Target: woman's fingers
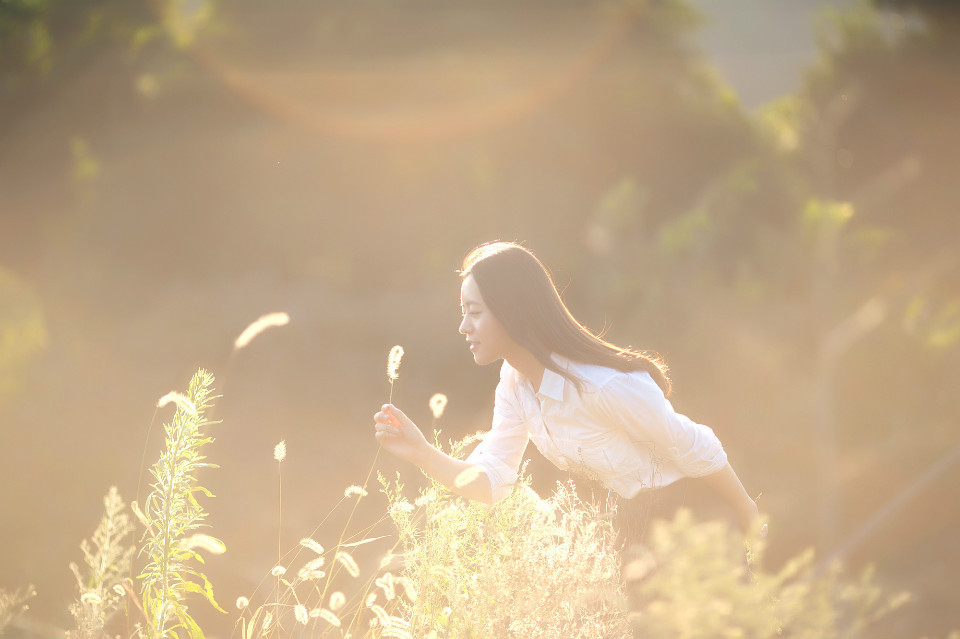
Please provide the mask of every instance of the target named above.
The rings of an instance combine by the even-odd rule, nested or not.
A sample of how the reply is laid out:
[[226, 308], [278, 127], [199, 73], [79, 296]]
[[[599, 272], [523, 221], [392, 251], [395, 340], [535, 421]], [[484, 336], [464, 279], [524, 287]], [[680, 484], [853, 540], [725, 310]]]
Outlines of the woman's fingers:
[[414, 461], [429, 445], [422, 433], [414, 423], [396, 407], [391, 404], [384, 404], [374, 416], [375, 436], [377, 442], [391, 453], [405, 460]]
[[391, 421], [395, 420], [403, 422], [404, 421], [409, 421], [409, 420], [402, 410], [391, 404], [384, 404], [381, 410], [391, 417]]
[[386, 404], [382, 410], [374, 414], [375, 427], [379, 433], [379, 431], [384, 430], [388, 427], [392, 427], [393, 430], [399, 430], [400, 426], [399, 420], [388, 412], [386, 412]]

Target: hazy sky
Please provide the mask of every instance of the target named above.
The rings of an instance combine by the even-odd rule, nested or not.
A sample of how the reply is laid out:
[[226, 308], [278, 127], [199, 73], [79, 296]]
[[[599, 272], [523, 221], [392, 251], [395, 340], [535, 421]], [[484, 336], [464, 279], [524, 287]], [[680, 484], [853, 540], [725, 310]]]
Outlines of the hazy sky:
[[708, 21], [700, 30], [700, 42], [706, 54], [718, 68], [723, 76], [738, 92], [744, 105], [751, 109], [795, 88], [803, 69], [817, 58], [812, 28], [818, 12], [825, 6], [843, 7], [855, 4], [855, 0], [692, 0], [692, 4], [705, 14]]

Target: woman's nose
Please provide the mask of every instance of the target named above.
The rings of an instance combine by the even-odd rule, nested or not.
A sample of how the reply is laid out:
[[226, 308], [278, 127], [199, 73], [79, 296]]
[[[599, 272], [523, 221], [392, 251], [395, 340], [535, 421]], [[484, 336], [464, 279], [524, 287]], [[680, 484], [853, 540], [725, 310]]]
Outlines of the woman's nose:
[[459, 328], [459, 332], [462, 334], [467, 334], [469, 329], [468, 328], [468, 318], [464, 317], [461, 322]]

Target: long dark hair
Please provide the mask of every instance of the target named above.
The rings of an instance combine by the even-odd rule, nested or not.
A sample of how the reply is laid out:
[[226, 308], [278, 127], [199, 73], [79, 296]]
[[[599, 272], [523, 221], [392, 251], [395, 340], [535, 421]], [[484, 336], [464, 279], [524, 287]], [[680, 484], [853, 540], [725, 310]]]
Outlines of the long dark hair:
[[672, 391], [665, 362], [644, 352], [615, 346], [592, 332], [577, 321], [564, 304], [548, 270], [530, 250], [513, 242], [493, 242], [476, 247], [465, 257], [460, 273], [461, 278], [473, 276], [486, 305], [514, 341], [532, 353], [543, 366], [565, 377], [582, 391], [582, 381], [560, 367], [549, 357], [553, 352], [575, 362], [604, 366], [625, 372], [642, 370], [648, 372], [667, 396]]

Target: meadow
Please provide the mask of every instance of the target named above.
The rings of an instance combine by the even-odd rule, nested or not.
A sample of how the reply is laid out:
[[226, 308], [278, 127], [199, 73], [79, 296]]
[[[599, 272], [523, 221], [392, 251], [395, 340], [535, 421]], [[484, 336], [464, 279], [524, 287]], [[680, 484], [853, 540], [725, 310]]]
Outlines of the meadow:
[[[839, 565], [818, 565], [810, 549], [774, 572], [763, 568], [764, 540], [746, 540], [722, 521], [695, 521], [688, 510], [680, 510], [672, 521], [654, 521], [649, 547], [619, 548], [611, 511], [604, 505], [581, 499], [572, 479], [545, 498], [538, 496], [525, 469], [512, 493], [493, 506], [464, 500], [436, 481], [411, 492], [398, 475], [390, 480], [377, 469], [378, 451], [362, 485], [347, 486], [336, 508], [349, 512], [337, 539], [315, 539], [309, 530], [295, 547], [284, 549], [278, 533], [276, 565], [265, 567], [257, 590], [230, 602], [218, 601], [204, 570], [206, 561], [231, 561], [225, 546], [205, 522], [216, 501], [200, 481], [217, 467], [206, 457], [216, 397], [213, 374], [200, 368], [184, 393], [171, 392], [159, 399], [158, 410], [175, 412], [164, 425], [164, 447], [149, 470], [150, 491], [142, 503], [126, 503], [115, 486], [103, 497], [103, 515], [91, 537], [79, 543], [83, 561], [69, 565], [76, 580], [76, 599], [69, 608], [75, 622], [66, 639], [136, 638], [141, 639], [221, 637], [252, 639], [268, 637], [440, 639], [507, 638], [621, 639], [640, 638], [788, 637], [818, 639], [867, 637], [884, 615], [909, 601], [908, 593], [888, 593], [875, 583], [869, 569], [851, 579]], [[0, 633], [29, 615], [29, 600], [37, 593], [31, 587], [0, 593]], [[441, 444], [438, 427], [447, 399], [438, 393], [430, 401], [437, 445], [459, 459], [483, 434]], [[288, 453], [284, 440], [275, 446], [278, 532], [282, 521], [282, 469]], [[288, 320], [277, 314], [263, 317], [236, 341], [241, 349], [259, 332]], [[205, 629], [195, 617], [198, 606], [218, 610], [228, 621]], [[391, 401], [403, 351], [398, 345], [389, 354], [387, 372]], [[380, 512], [375, 525], [350, 527], [358, 507]], [[381, 523], [390, 528], [386, 534], [373, 534]]]
[[[0, 622], [9, 637], [203, 635], [211, 637], [372, 634], [404, 631], [414, 636], [573, 636], [635, 628], [640, 636], [781, 636], [948, 637], [958, 624], [960, 433], [960, 232], [956, 105], [960, 100], [960, 3], [935, 0], [798, 0], [780, 3], [690, 0], [492, 0], [452, 3], [441, 0], [228, 0], [4, 0], [0, 5], [0, 489], [6, 516], [0, 537]], [[677, 410], [714, 428], [773, 530], [746, 571], [743, 543], [705, 521], [671, 520], [633, 567], [609, 552], [607, 512], [576, 500], [564, 474], [530, 446], [525, 489], [493, 509], [463, 502], [376, 447], [368, 417], [389, 396], [382, 358], [397, 341], [408, 348], [396, 402], [421, 424], [430, 424], [430, 394], [448, 393], [450, 407], [433, 424], [446, 449], [488, 426], [495, 367], [474, 367], [458, 333], [456, 266], [471, 247], [494, 239], [525, 241], [551, 266], [573, 314], [614, 342], [662, 354], [671, 367]], [[252, 318], [277, 308], [295, 315], [293, 325], [236, 353], [234, 339]], [[187, 383], [200, 366], [216, 375], [199, 407]], [[197, 453], [171, 450], [195, 420]]]

